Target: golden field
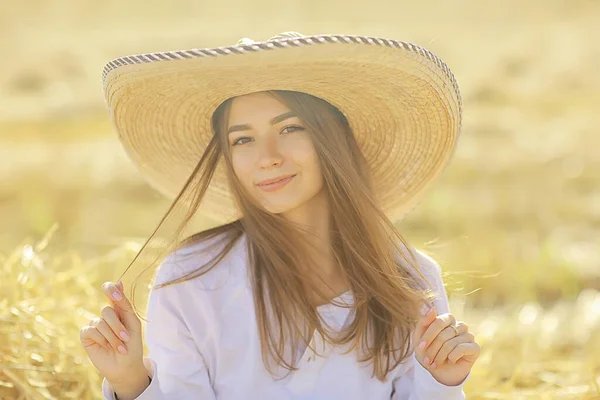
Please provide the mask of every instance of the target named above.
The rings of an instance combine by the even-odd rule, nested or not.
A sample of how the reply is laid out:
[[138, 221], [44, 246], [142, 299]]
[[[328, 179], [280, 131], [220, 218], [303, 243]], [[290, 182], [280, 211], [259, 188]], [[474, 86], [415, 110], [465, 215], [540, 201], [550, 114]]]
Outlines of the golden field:
[[106, 304], [100, 291], [101, 282], [118, 279], [142, 242], [153, 230], [170, 204], [145, 184], [123, 154], [103, 104], [101, 76], [103, 64], [120, 55], [232, 44], [242, 37], [263, 40], [279, 32], [293, 30], [305, 33], [345, 33], [390, 37], [420, 44], [442, 57], [456, 75], [464, 98], [464, 122], [460, 145], [451, 164], [423, 203], [398, 225], [408, 239], [431, 254], [443, 266], [453, 313], [468, 323], [483, 351], [465, 387], [468, 399], [600, 399], [600, 69], [600, 3], [592, 0], [472, 1], [378, 1], [366, 4], [334, 1], [272, 2], [262, 0], [209, 4], [180, 0], [162, 3], [105, 1], [97, 4], [70, 0], [26, 1], [0, 5], [0, 221], [0, 399], [99, 399], [101, 377], [88, 361], [79, 342], [79, 330]]

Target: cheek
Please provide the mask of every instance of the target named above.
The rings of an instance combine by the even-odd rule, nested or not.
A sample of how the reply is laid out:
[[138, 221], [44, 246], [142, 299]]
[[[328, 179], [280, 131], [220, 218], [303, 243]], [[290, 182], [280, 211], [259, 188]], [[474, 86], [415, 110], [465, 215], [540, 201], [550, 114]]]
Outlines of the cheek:
[[308, 178], [310, 178], [312, 182], [317, 183], [321, 182], [322, 180], [319, 158], [311, 142], [305, 143], [296, 147], [294, 151], [295, 155], [294, 156], [295, 163], [300, 166], [302, 170], [304, 175]]
[[237, 152], [232, 154], [231, 159], [234, 172], [236, 176], [244, 186], [248, 188], [252, 186], [252, 161], [241, 153]]

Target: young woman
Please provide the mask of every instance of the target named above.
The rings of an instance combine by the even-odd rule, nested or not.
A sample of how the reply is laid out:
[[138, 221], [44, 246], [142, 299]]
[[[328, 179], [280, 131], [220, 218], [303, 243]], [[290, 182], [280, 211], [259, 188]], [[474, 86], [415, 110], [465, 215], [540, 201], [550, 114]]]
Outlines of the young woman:
[[[237, 46], [129, 56], [107, 63], [104, 76], [107, 104], [125, 149], [150, 183], [174, 200], [174, 204], [184, 204], [188, 215], [157, 269], [147, 307], [146, 342], [150, 355], [143, 358], [142, 325], [121, 284], [108, 282], [101, 287], [112, 304], [81, 330], [81, 341], [94, 365], [105, 378], [102, 387], [105, 399], [220, 399], [464, 399], [463, 386], [481, 350], [466, 326], [451, 314], [438, 263], [403, 240], [393, 224], [411, 210], [451, 158], [460, 131], [461, 99], [454, 77], [444, 63], [430, 52], [412, 44], [379, 38], [283, 33], [265, 42], [240, 41]], [[211, 227], [180, 241], [180, 232], [195, 214], [211, 220]]]

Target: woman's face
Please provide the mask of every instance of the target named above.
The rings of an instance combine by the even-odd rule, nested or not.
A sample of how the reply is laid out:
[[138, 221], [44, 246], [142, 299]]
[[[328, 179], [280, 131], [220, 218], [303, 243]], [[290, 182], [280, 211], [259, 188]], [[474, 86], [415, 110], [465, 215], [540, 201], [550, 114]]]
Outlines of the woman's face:
[[[228, 122], [227, 139], [231, 154], [234, 173], [248, 192], [269, 212], [279, 214], [292, 210], [306, 203], [322, 190], [323, 184], [319, 161], [309, 131], [299, 118], [293, 115], [288, 107], [267, 93], [254, 93], [234, 98], [232, 102]], [[292, 176], [279, 184], [261, 185], [262, 181], [275, 179]]]

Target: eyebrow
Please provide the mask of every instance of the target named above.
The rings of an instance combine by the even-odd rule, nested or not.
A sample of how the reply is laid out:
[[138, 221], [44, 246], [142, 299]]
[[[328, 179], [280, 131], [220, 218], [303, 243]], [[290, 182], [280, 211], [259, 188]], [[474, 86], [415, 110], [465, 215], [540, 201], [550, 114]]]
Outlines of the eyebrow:
[[[295, 113], [291, 111], [284, 113], [277, 116], [271, 119], [270, 124], [274, 125], [283, 121], [290, 118], [296, 117]], [[228, 135], [236, 131], [241, 131], [250, 130], [251, 126], [247, 124], [243, 124], [239, 125], [234, 125], [229, 128], [227, 132]]]

